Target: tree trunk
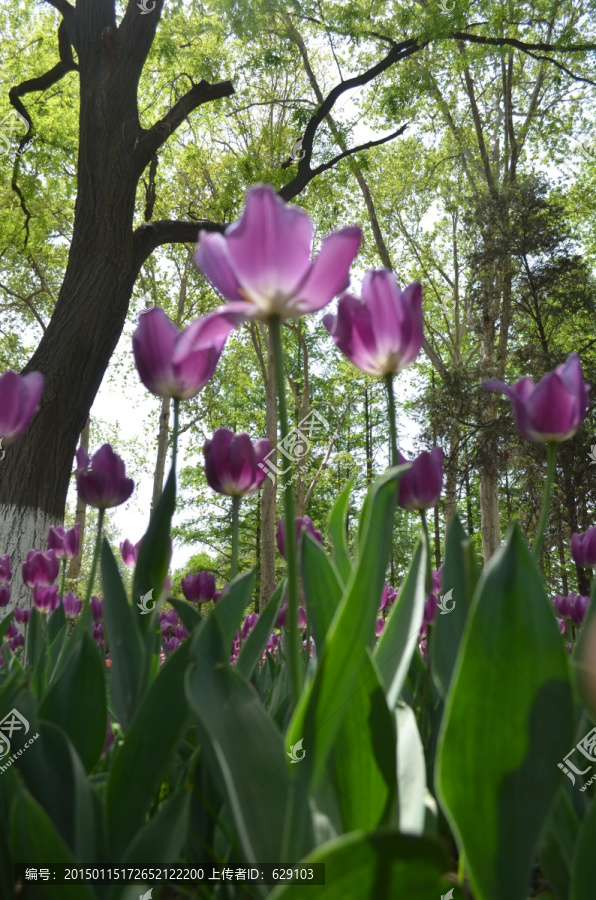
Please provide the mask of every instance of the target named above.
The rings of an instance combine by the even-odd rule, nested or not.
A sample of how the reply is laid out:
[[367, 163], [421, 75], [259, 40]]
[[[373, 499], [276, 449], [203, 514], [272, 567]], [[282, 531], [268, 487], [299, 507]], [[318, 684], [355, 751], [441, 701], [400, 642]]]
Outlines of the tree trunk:
[[[87, 504], [77, 495], [76, 509], [75, 516], [75, 524], [80, 523], [80, 535], [79, 552], [71, 561], [67, 573], [67, 579], [79, 579], [83, 554], [86, 518]], [[80, 446], [87, 450], [89, 446], [90, 417], [88, 417], [80, 437]]]
[[[276, 481], [266, 476], [263, 485], [261, 499], [261, 579], [259, 597], [259, 611], [263, 610], [273, 593], [275, 580], [276, 527], [277, 523], [276, 508], [276, 498], [277, 488]], [[266, 326], [266, 347], [267, 353], [266, 376], [264, 380], [266, 403], [266, 435], [274, 449], [277, 445], [277, 403], [272, 343], [270, 331]], [[275, 452], [270, 458], [273, 464], [277, 466], [276, 459], [277, 455]]]
[[158, 435], [156, 464], [154, 472], [153, 487], [153, 492], [151, 504], [151, 516], [163, 491], [163, 485], [168, 447], [170, 414], [171, 402], [170, 398], [162, 398], [159, 420], [159, 430]]
[[447, 533], [456, 511], [457, 478], [458, 472], [459, 444], [461, 429], [459, 422], [454, 420], [451, 427], [449, 453], [445, 460], [446, 479], [445, 494], [445, 545], [446, 543]]
[[[498, 469], [495, 463], [491, 463], [487, 461], [480, 472], [481, 528], [483, 559], [485, 565], [501, 544], [498, 492]], [[485, 452], [489, 450], [488, 444], [485, 448]]]

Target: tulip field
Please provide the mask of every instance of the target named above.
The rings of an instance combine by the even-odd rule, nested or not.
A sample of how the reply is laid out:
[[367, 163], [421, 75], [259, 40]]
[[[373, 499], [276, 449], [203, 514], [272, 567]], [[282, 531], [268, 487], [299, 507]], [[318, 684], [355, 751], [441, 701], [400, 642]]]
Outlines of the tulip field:
[[596, 229], [593, 75], [596, 11], [592, 3], [437, 3], [308, 5], [181, 0], [9, 0], [0, 17], [7, 115], [0, 122], [0, 171], [0, 409], [0, 900], [594, 900], [596, 889], [596, 414]]

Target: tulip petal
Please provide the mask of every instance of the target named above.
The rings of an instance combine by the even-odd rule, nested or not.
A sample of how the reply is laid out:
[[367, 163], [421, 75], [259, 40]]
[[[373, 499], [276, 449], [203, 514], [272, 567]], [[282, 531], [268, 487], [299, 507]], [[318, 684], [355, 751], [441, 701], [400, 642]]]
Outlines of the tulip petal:
[[557, 373], [553, 372], [545, 376], [539, 383], [529, 399], [527, 405], [530, 418], [530, 429], [534, 436], [534, 440], [544, 441], [562, 439], [573, 436], [580, 423], [577, 399], [569, 394], [561, 378]]
[[195, 264], [215, 288], [228, 300], [233, 302], [246, 300], [239, 292], [240, 285], [231, 263], [228, 250], [227, 238], [218, 233], [210, 233], [200, 230], [198, 243], [194, 256]]
[[154, 307], [140, 317], [139, 325], [133, 335], [133, 350], [136, 366], [142, 382], [148, 390], [161, 396], [175, 396], [177, 386], [171, 363], [172, 355], [178, 335], [177, 328], [160, 308]]
[[349, 269], [359, 249], [362, 238], [361, 229], [357, 226], [348, 226], [327, 236], [323, 241], [319, 252], [291, 303], [295, 315], [317, 311], [323, 308], [337, 295], [346, 289], [350, 282]]

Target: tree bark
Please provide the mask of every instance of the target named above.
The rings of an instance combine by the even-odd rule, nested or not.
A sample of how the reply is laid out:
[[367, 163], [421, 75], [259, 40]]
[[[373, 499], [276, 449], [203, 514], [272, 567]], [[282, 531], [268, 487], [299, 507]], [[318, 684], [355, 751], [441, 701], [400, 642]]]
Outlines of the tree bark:
[[[80, 577], [80, 573], [83, 554], [87, 506], [77, 493], [76, 511], [75, 514], [75, 524], [79, 523], [81, 527], [79, 536], [80, 540], [78, 553], [71, 561], [67, 573], [67, 578], [75, 580]], [[87, 450], [89, 446], [90, 417], [88, 417], [80, 437], [80, 446]]]
[[457, 478], [458, 472], [459, 444], [461, 431], [461, 427], [458, 421], [454, 419], [451, 428], [449, 453], [445, 460], [446, 483], [445, 488], [445, 545], [449, 528], [456, 511]]

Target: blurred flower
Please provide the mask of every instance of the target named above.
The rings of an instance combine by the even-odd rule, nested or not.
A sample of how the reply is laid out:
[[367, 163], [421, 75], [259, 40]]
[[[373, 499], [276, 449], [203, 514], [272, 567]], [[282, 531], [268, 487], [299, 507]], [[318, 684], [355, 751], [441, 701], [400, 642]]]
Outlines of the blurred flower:
[[260, 487], [265, 477], [266, 472], [258, 467], [270, 450], [270, 443], [266, 438], [252, 442], [247, 433], [235, 434], [227, 428], [220, 428], [214, 434], [212, 439], [205, 441], [204, 448], [206, 478], [211, 488], [217, 492], [228, 496], [243, 497], [256, 492]]
[[274, 315], [284, 320], [320, 310], [349, 285], [349, 269], [361, 243], [361, 230], [357, 227], [346, 227], [324, 238], [318, 257], [311, 261], [313, 226], [309, 217], [304, 211], [285, 203], [269, 185], [255, 185], [249, 189], [241, 218], [226, 229], [225, 236], [201, 231], [194, 258], [197, 266], [211, 283], [230, 302], [205, 318], [204, 337], [223, 337], [247, 319], [267, 320]]
[[424, 609], [424, 622], [427, 624], [433, 624], [436, 618], [438, 605], [438, 598], [432, 593], [426, 598]]
[[161, 397], [170, 397], [182, 400], [195, 397], [212, 378], [227, 337], [227, 333], [208, 339], [203, 338], [204, 325], [208, 317], [194, 321], [181, 332], [177, 328], [160, 308], [154, 307], [140, 317], [138, 326], [133, 335], [133, 352], [137, 369], [142, 382], [149, 391]]
[[91, 608], [93, 619], [97, 622], [103, 618], [103, 602], [96, 596], [92, 596], [91, 601]]
[[204, 603], [213, 600], [216, 589], [215, 578], [213, 574], [207, 571], [203, 571], [195, 574], [187, 574], [181, 581], [181, 585], [184, 596], [189, 602]]
[[179, 620], [178, 614], [174, 608], [169, 609], [164, 615], [166, 621], [173, 626], [175, 626], [178, 624]]
[[11, 622], [8, 627], [5, 637], [9, 640], [13, 638], [19, 634], [18, 630], [14, 622]]
[[59, 607], [60, 603], [60, 597], [58, 591], [58, 586], [46, 587], [35, 586], [33, 593], [34, 604], [40, 612], [49, 614]]
[[580, 359], [577, 353], [571, 353], [564, 365], [560, 365], [552, 372], [545, 375], [536, 386], [530, 377], [523, 378], [511, 387], [497, 380], [482, 381], [483, 388], [506, 393], [512, 404], [516, 426], [523, 437], [534, 442], [562, 442], [574, 436], [585, 418], [589, 402], [590, 386], [584, 382]]
[[[287, 628], [287, 603], [283, 603], [276, 618], [275, 625], [276, 628]], [[307, 623], [306, 612], [303, 606], [298, 606], [298, 627], [302, 629], [306, 628]]]
[[73, 559], [77, 554], [79, 549], [80, 531], [81, 525], [77, 522], [74, 527], [66, 532], [63, 526], [59, 525], [50, 527], [47, 539], [46, 544], [48, 550], [53, 550], [58, 559]]
[[[434, 447], [431, 452], [423, 451], [412, 463], [411, 468], [402, 475], [399, 482], [398, 504], [402, 509], [413, 510], [427, 509], [436, 505], [440, 497], [443, 481], [443, 453], [441, 447]], [[399, 464], [404, 464], [408, 462], [402, 454], [398, 453]]]
[[180, 640], [175, 636], [164, 642], [164, 646], [169, 655], [171, 653], [180, 645]]
[[12, 652], [13, 652], [20, 647], [24, 646], [24, 636], [18, 633], [16, 637], [9, 641], [9, 646]]
[[226, 583], [222, 588], [221, 590], [216, 590], [216, 591], [213, 598], [214, 605], [215, 603], [216, 605], [221, 598], [226, 592], [229, 586], [229, 583]]
[[75, 618], [80, 614], [82, 607], [82, 600], [76, 596], [69, 590], [63, 597], [63, 604], [65, 617], [70, 618]]
[[564, 619], [556, 617], [556, 621], [558, 626], [561, 634], [564, 635], [566, 632], [566, 624]]
[[427, 658], [427, 640], [425, 639], [421, 639], [419, 645], [421, 654], [424, 660], [428, 659]]
[[180, 625], [174, 629], [174, 633], [176, 637], [180, 640], [182, 640], [188, 637], [188, 632], [184, 626]]
[[561, 617], [568, 618], [570, 614], [568, 597], [561, 595], [557, 594], [554, 599], [553, 602], [554, 607]]
[[129, 499], [134, 489], [134, 481], [125, 477], [125, 465], [121, 458], [115, 453], [110, 445], [106, 443], [93, 456], [90, 463], [87, 451], [81, 446], [77, 452], [77, 467], [75, 474], [79, 497], [88, 505], [101, 509], [109, 508], [120, 505]]
[[571, 554], [577, 566], [581, 568], [592, 568], [596, 567], [596, 527], [592, 527], [582, 534], [573, 533], [571, 541]]
[[578, 626], [582, 624], [588, 607], [590, 602], [590, 598], [586, 596], [573, 594], [569, 594], [568, 600], [569, 610], [569, 614], [573, 622]]
[[44, 386], [44, 376], [38, 372], [32, 372], [24, 376], [19, 375], [11, 370], [0, 376], [0, 439], [6, 447], [17, 441], [28, 428], [39, 409], [40, 401]]
[[244, 621], [241, 632], [243, 641], [245, 640], [247, 636], [254, 627], [259, 619], [259, 615], [255, 613], [252, 613], [247, 615]]
[[368, 271], [363, 280], [360, 299], [345, 293], [338, 302], [337, 315], [326, 315], [322, 320], [338, 347], [351, 362], [362, 371], [379, 378], [396, 373], [410, 365], [419, 354], [423, 341], [422, 290], [420, 283], [414, 282], [402, 292], [394, 274], [388, 270]]
[[[305, 530], [320, 543], [322, 543], [322, 535], [320, 531], [316, 530], [312, 521], [308, 515], [295, 518], [295, 529], [297, 546], [300, 547], [300, 538]], [[276, 535], [277, 546], [281, 555], [285, 558], [285, 519], [280, 519], [278, 523]]]
[[10, 556], [11, 555], [7, 554], [0, 558], [0, 584], [6, 584], [10, 581], [12, 577], [12, 573], [10, 561]]
[[93, 637], [96, 642], [102, 642], [104, 637], [104, 631], [102, 623], [96, 622], [93, 627]]
[[31, 614], [31, 609], [21, 609], [20, 607], [16, 606], [14, 610], [14, 618], [18, 623], [23, 624], [28, 624]]
[[125, 539], [120, 545], [120, 550], [123, 561], [128, 567], [133, 568], [135, 566], [141, 542], [141, 539], [134, 545], [132, 545], [131, 540]]
[[277, 650], [279, 643], [279, 639], [277, 633], [273, 632], [270, 636], [269, 640], [267, 644], [267, 650], [271, 655]]
[[383, 618], [379, 618], [376, 622], [376, 636], [379, 637], [383, 630], [385, 626], [385, 621], [387, 621]]
[[7, 584], [0, 584], [0, 608], [4, 608], [8, 605], [10, 601], [11, 593], [10, 586]]
[[[314, 641], [312, 637], [312, 635], [309, 640], [309, 656], [312, 657], [314, 652]], [[306, 651], [307, 644], [306, 640], [304, 640], [302, 644], [302, 649]]]
[[55, 580], [58, 575], [59, 569], [59, 563], [53, 550], [44, 552], [33, 549], [27, 553], [26, 561], [22, 565], [22, 570], [23, 580], [26, 586], [32, 588], [37, 586], [42, 587], [51, 585]]

